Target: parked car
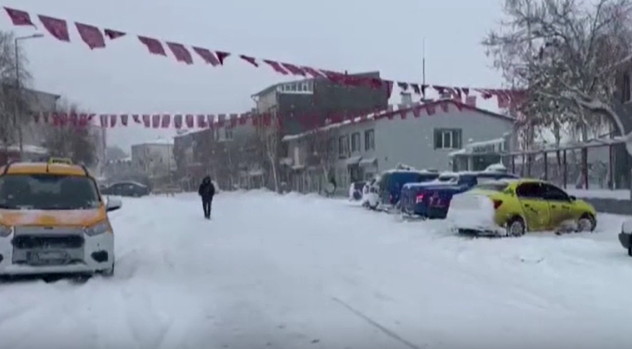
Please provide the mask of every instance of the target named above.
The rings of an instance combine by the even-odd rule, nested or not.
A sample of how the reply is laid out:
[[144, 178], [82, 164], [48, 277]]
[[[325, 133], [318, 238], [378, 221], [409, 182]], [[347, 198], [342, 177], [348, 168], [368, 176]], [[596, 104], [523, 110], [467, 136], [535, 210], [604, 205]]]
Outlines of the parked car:
[[354, 182], [350, 185], [349, 192], [349, 200], [352, 201], [358, 201], [362, 200], [363, 194], [363, 189], [365, 186], [367, 182], [365, 181], [357, 181], [359, 182]]
[[135, 197], [139, 197], [149, 195], [150, 191], [148, 187], [140, 183], [129, 181], [125, 182], [120, 182], [114, 183], [101, 191], [101, 194], [106, 195], [122, 196]]
[[596, 212], [593, 206], [586, 202], [568, 194], [560, 188], [550, 183], [535, 179], [503, 179], [478, 185], [470, 191], [455, 195], [452, 199], [447, 219], [452, 223], [452, 229], [463, 234], [470, 234], [482, 236], [521, 236], [528, 232], [547, 231], [556, 231], [559, 227], [572, 222], [575, 231], [594, 231], [597, 225]]
[[628, 255], [632, 257], [632, 220], [626, 220], [622, 225], [621, 233], [619, 235], [619, 240], [622, 246], [628, 251]]
[[437, 178], [440, 173], [428, 171], [404, 169], [387, 170], [380, 175], [369, 189], [367, 199], [369, 208], [376, 209], [379, 207], [386, 210], [399, 207], [400, 196], [403, 186], [408, 183], [418, 183], [431, 181]]
[[440, 174], [436, 180], [430, 182], [420, 183], [409, 183], [405, 185], [402, 190], [400, 202], [402, 212], [408, 215], [431, 219], [444, 219], [447, 215], [453, 195], [462, 193], [472, 188], [481, 183], [505, 178], [510, 179], [515, 179], [519, 177], [505, 172], [483, 171], [481, 172], [463, 172], [459, 173], [447, 172]]

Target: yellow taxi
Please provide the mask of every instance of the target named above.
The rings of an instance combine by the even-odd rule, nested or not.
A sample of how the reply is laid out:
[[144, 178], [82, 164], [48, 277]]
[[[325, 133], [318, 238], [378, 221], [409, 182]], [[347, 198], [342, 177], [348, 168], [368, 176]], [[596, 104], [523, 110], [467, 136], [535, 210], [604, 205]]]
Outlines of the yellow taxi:
[[108, 213], [122, 208], [121, 200], [112, 199], [105, 201], [100, 195], [96, 182], [84, 166], [50, 161], [38, 163], [13, 163], [0, 167], [0, 276], [30, 274], [75, 274], [90, 275], [98, 273], [107, 276], [113, 275], [115, 266], [113, 230], [108, 217]]
[[453, 196], [447, 218], [453, 223], [453, 228], [461, 233], [480, 235], [522, 236], [527, 232], [542, 231], [568, 232], [570, 230], [579, 232], [584, 231], [593, 231], [597, 224], [597, 213], [593, 206], [586, 202], [570, 195], [560, 188], [545, 181], [534, 179], [505, 179], [480, 184], [468, 192]]

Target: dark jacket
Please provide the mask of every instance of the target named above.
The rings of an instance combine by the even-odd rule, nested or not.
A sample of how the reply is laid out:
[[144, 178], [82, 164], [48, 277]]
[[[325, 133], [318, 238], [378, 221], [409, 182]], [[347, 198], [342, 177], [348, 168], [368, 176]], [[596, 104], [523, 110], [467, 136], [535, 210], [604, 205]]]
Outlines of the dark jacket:
[[198, 194], [204, 199], [208, 200], [212, 200], [212, 199], [215, 194], [215, 188], [210, 178], [211, 177], [205, 177], [199, 187]]

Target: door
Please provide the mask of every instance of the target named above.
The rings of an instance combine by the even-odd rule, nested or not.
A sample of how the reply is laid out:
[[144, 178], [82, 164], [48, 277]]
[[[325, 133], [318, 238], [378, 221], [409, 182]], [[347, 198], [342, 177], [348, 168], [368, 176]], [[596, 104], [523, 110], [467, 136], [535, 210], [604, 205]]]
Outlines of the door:
[[545, 193], [541, 182], [526, 182], [519, 185], [516, 189], [516, 194], [519, 200], [524, 215], [527, 221], [527, 227], [529, 231], [542, 231], [546, 229], [550, 226], [550, 211], [548, 202], [545, 199]]
[[550, 227], [548, 228], [554, 229], [560, 226], [564, 221], [573, 219], [573, 213], [571, 209], [571, 200], [568, 194], [561, 189], [553, 185], [546, 183], [542, 183], [545, 193], [545, 198], [549, 204], [550, 214]]

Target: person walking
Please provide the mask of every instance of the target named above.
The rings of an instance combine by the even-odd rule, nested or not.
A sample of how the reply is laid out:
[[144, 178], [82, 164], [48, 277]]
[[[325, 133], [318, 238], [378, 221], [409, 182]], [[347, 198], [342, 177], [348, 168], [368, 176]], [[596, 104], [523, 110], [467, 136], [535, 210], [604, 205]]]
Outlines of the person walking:
[[206, 176], [203, 180], [199, 187], [198, 193], [202, 200], [204, 215], [205, 219], [210, 219], [211, 213], [211, 208], [213, 197], [215, 194], [215, 187], [210, 177], [211, 176]]

